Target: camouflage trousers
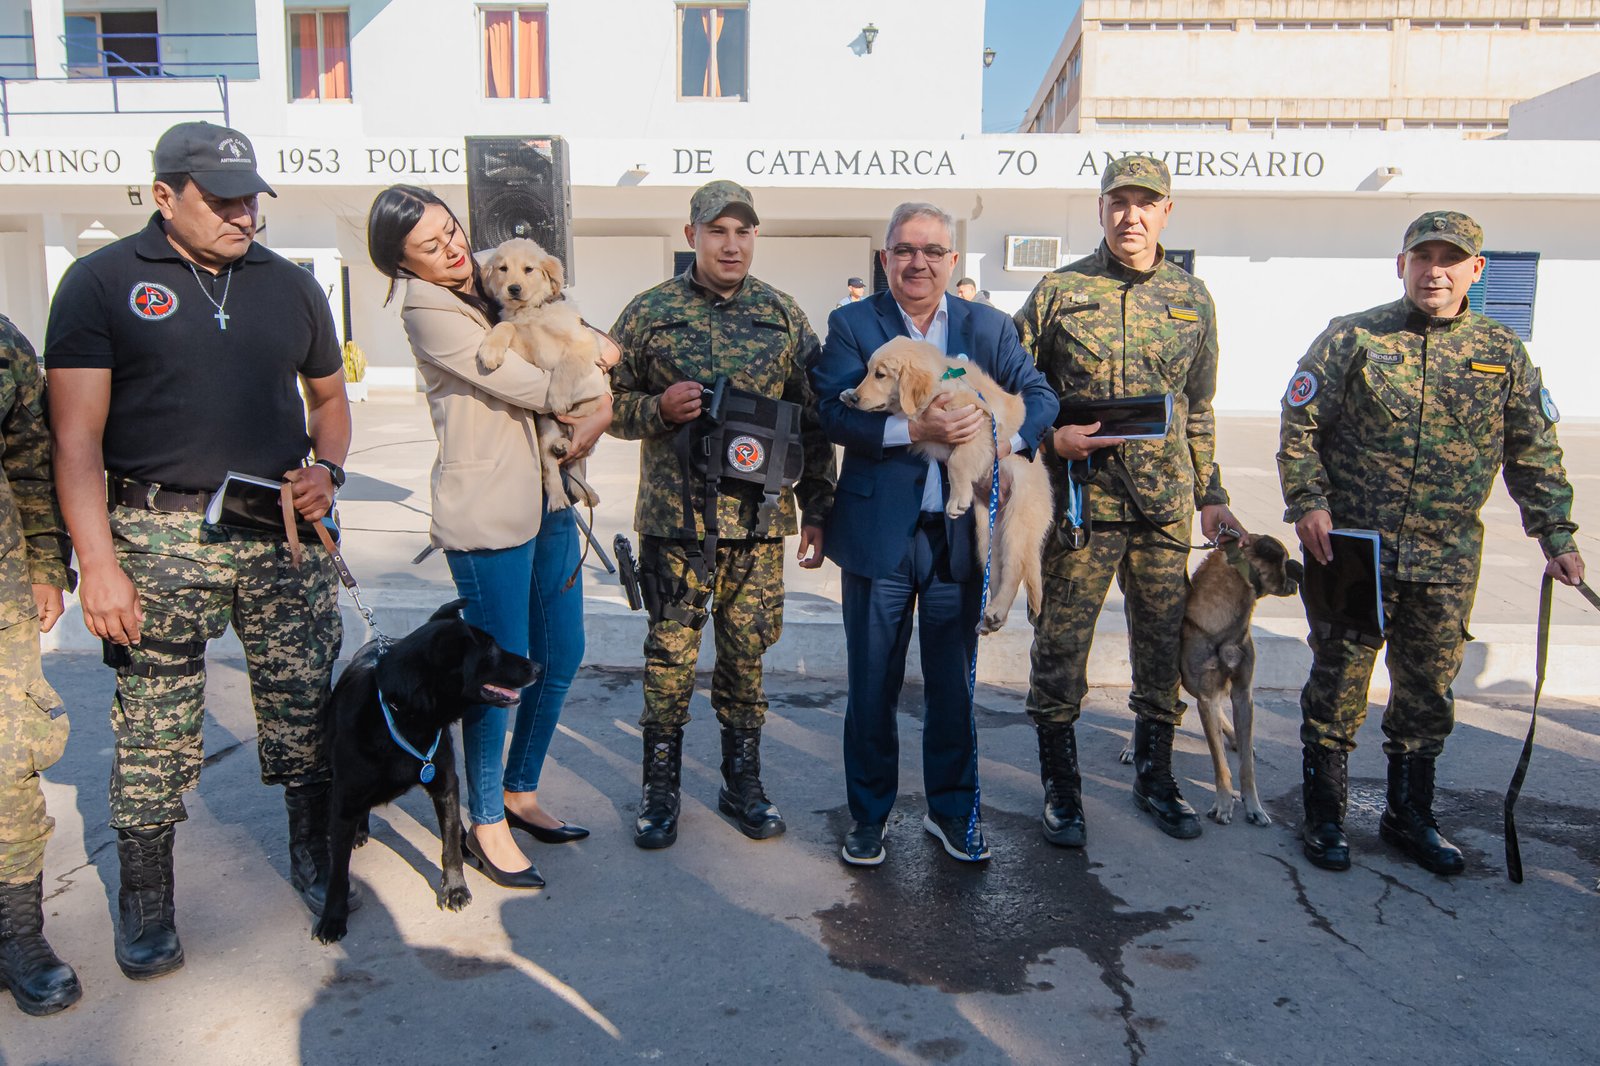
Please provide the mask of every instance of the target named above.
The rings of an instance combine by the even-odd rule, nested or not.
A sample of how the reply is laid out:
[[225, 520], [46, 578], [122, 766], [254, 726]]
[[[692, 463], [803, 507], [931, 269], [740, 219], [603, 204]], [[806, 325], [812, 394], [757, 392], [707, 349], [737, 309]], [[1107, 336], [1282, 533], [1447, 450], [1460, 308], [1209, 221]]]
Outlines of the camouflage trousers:
[[[199, 515], [155, 512], [116, 507], [110, 517], [118, 561], [139, 592], [145, 613], [142, 634], [167, 642], [205, 641], [221, 636], [231, 620], [244, 648], [258, 728], [257, 749], [265, 784], [316, 782], [330, 777], [320, 713], [342, 637], [334, 568], [321, 545], [307, 545], [301, 570], [294, 570], [287, 542], [252, 533], [204, 526]], [[190, 675], [145, 677], [120, 669], [111, 714], [116, 748], [110, 786], [110, 825], [119, 828], [161, 825], [186, 818], [182, 794], [196, 787], [201, 770], [205, 672]], [[131, 649], [133, 667], [180, 667], [189, 660], [183, 654], [136, 646]]]
[[[710, 700], [720, 722], [734, 728], [759, 728], [763, 723], [767, 705], [762, 682], [762, 656], [781, 636], [784, 604], [783, 539], [721, 541], [718, 546], [711, 581], [711, 601], [708, 616], [714, 620], [715, 657]], [[680, 726], [689, 720], [689, 707], [705, 618], [696, 628], [665, 619], [651, 624], [645, 641], [644, 708], [639, 724]], [[644, 536], [641, 545], [641, 568], [645, 574], [654, 574], [667, 594], [682, 581], [691, 593], [704, 588], [686, 562], [682, 541]]]
[[62, 702], [41, 672], [38, 620], [30, 618], [0, 629], [0, 884], [27, 884], [42, 872], [44, 851], [55, 821], [47, 815], [38, 773], [56, 763], [64, 752], [69, 730], [67, 718], [61, 714]]
[[[1177, 725], [1186, 709], [1179, 697], [1179, 648], [1188, 587], [1187, 553], [1142, 522], [1096, 522], [1089, 545], [1077, 551], [1067, 550], [1054, 535], [1045, 544], [1042, 608], [1035, 625], [1026, 709], [1036, 722], [1071, 723], [1077, 721], [1087, 689], [1086, 670], [1096, 624], [1113, 574], [1124, 596], [1132, 672], [1129, 707], [1137, 716]], [[1187, 541], [1192, 519], [1188, 514], [1163, 529], [1176, 538]]]
[[[1390, 677], [1390, 693], [1382, 724], [1385, 753], [1438, 757], [1454, 723], [1454, 700], [1451, 687], [1462, 665], [1468, 635], [1466, 625], [1475, 596], [1476, 582], [1433, 584], [1394, 580], [1392, 573], [1383, 575], [1387, 666]], [[1355, 748], [1355, 736], [1366, 717], [1370, 679], [1378, 650], [1353, 641], [1319, 637], [1314, 633], [1307, 639], [1313, 653], [1312, 669], [1301, 694], [1302, 744], [1347, 752]]]

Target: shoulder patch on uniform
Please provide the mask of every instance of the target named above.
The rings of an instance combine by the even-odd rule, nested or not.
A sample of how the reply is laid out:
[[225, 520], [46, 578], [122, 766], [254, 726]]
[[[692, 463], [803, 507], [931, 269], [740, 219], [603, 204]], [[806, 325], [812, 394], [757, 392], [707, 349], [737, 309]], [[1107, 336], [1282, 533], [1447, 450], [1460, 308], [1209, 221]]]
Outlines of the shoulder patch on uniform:
[[1371, 348], [1363, 348], [1367, 361], [1387, 365], [1397, 365], [1401, 363], [1403, 358], [1400, 353], [1383, 351]]
[[1549, 392], [1548, 388], [1541, 387], [1539, 391], [1539, 402], [1541, 412], [1549, 424], [1557, 424], [1560, 420], [1560, 413]]
[[1167, 309], [1170, 318], [1177, 320], [1195, 322], [1199, 321], [1199, 313], [1197, 309], [1168, 304]]
[[148, 282], [138, 282], [133, 286], [129, 296], [129, 306], [138, 317], [148, 320], [159, 320], [169, 316], [177, 310], [179, 303], [177, 296], [171, 289], [161, 284]]
[[1315, 396], [1318, 388], [1318, 380], [1314, 374], [1309, 371], [1301, 371], [1292, 378], [1285, 395], [1285, 401], [1289, 406], [1298, 408], [1303, 406]]
[[1493, 374], [1505, 374], [1508, 370], [1508, 364], [1486, 362], [1472, 359], [1469, 363], [1470, 368], [1475, 371]]

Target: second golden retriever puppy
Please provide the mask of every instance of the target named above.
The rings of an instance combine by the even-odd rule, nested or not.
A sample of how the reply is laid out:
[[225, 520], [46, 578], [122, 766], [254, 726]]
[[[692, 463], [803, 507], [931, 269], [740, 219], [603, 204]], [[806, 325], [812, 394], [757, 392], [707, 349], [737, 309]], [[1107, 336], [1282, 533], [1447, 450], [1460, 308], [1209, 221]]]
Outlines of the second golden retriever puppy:
[[[486, 294], [501, 305], [500, 322], [491, 329], [478, 351], [479, 362], [487, 371], [499, 368], [511, 351], [550, 374], [548, 399], [551, 414], [535, 416], [540, 447], [547, 460], [541, 464], [548, 509], [557, 511], [570, 505], [559, 462], [570, 452], [571, 430], [556, 415], [587, 415], [597, 408], [607, 387], [600, 364], [601, 350], [596, 334], [584, 325], [575, 305], [561, 298], [565, 278], [561, 262], [532, 240], [515, 238], [500, 244], [480, 267]], [[579, 502], [592, 507], [600, 500], [585, 478], [585, 463], [581, 460], [567, 468]]]
[[[921, 442], [911, 445], [916, 452], [945, 463], [950, 483], [946, 514], [953, 519], [971, 509], [978, 489], [988, 498], [997, 440], [1009, 440], [1025, 420], [1023, 399], [1005, 391], [973, 362], [949, 357], [930, 344], [902, 337], [891, 340], [873, 353], [861, 384], [840, 394], [843, 402], [860, 410], [897, 412], [912, 416], [926, 410], [937, 398], [948, 395], [952, 406], [973, 404], [988, 417], [974, 440], [957, 446]], [[1042, 544], [1053, 520], [1052, 491], [1047, 473], [1041, 463], [1010, 454], [1001, 460], [1002, 473], [1010, 478], [1010, 492], [997, 514], [990, 594], [980, 628], [982, 633], [992, 633], [1004, 625], [1020, 585], [1026, 589], [1029, 608], [1035, 613], [1040, 609]], [[989, 550], [987, 514], [976, 516], [978, 555], [984, 558]]]

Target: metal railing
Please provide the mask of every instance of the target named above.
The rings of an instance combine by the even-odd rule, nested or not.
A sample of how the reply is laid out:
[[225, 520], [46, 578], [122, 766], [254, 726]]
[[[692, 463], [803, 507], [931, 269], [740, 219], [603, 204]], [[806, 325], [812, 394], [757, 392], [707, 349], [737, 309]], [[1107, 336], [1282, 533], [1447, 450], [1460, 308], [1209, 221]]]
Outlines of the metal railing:
[[[224, 126], [229, 125], [230, 108], [228, 79], [225, 74], [211, 75], [163, 75], [162, 80], [172, 83], [187, 81], [197, 83], [213, 83], [218, 90], [218, 106], [213, 108], [194, 107], [174, 108], [124, 107], [120, 98], [119, 83], [129, 79], [117, 76], [95, 77], [32, 78], [21, 79], [0, 77], [0, 132], [7, 136], [11, 134], [12, 117], [30, 117], [72, 115], [128, 114], [149, 115], [175, 114], [192, 115], [220, 115]], [[109, 84], [111, 91], [111, 106], [87, 109], [66, 109], [54, 107], [41, 110], [16, 110], [11, 107], [9, 86], [14, 82], [89, 83], [101, 82]]]
[[[69, 50], [64, 76], [74, 79], [114, 77], [173, 77], [196, 76], [190, 72], [203, 67], [207, 75], [219, 72], [219, 68], [240, 68], [220, 72], [239, 80], [259, 76], [259, 59], [179, 61], [166, 59], [166, 46], [172, 42], [230, 40], [256, 41], [255, 33], [107, 33], [95, 35], [92, 61], [74, 60], [72, 52], [81, 50], [79, 40], [69, 41], [65, 34], [56, 36]], [[33, 56], [34, 41], [32, 35], [0, 34], [0, 49], [10, 42], [22, 42], [29, 58], [24, 61], [0, 62], [0, 75], [18, 80], [54, 80], [30, 78], [36, 68]], [[141, 51], [120, 42], [149, 42], [153, 47], [154, 59], [138, 57], [130, 59], [121, 53]], [[90, 39], [85, 36], [80, 43], [86, 46]]]

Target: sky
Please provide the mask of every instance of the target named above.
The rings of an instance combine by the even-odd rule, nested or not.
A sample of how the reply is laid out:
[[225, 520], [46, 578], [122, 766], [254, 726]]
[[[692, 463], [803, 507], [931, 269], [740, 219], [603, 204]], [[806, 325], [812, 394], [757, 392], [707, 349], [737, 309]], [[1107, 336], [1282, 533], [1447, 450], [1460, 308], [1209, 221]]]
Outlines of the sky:
[[1015, 130], [1061, 44], [1066, 31], [1079, 6], [1079, 0], [987, 0], [985, 18], [985, 46], [994, 48], [997, 54], [994, 64], [984, 74], [983, 132], [1009, 132]]

